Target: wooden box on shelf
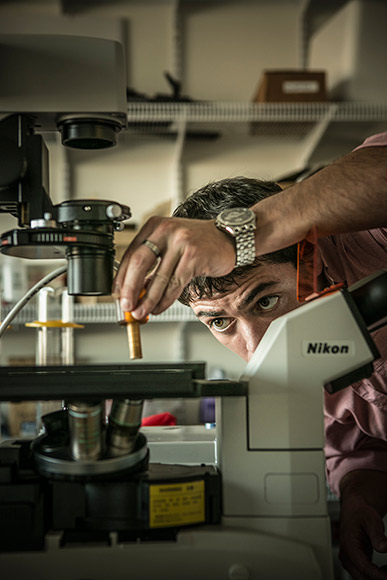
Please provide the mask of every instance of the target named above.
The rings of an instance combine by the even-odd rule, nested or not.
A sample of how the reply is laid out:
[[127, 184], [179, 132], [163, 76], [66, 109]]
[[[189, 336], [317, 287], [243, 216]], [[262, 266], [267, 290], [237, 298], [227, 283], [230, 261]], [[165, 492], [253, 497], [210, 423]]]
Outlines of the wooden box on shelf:
[[264, 71], [255, 94], [253, 98], [253, 102], [319, 102], [327, 100], [326, 90], [325, 75], [325, 71], [287, 70], [268, 70]]

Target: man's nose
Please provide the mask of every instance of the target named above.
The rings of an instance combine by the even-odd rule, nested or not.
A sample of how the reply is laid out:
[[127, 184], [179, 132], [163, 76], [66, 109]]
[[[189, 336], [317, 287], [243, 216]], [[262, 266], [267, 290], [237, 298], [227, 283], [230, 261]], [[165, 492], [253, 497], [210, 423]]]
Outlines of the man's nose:
[[250, 322], [243, 323], [242, 331], [247, 355], [247, 360], [249, 360], [255, 351], [259, 343], [262, 336], [262, 332], [257, 329], [255, 325]]

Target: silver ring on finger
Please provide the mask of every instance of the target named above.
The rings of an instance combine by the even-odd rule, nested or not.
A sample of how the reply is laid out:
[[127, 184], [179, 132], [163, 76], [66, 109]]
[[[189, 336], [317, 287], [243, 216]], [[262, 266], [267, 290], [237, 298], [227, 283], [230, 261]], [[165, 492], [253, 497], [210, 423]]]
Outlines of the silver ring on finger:
[[151, 241], [147, 239], [143, 241], [142, 244], [147, 246], [154, 254], [158, 259], [161, 255], [161, 253], [157, 245]]

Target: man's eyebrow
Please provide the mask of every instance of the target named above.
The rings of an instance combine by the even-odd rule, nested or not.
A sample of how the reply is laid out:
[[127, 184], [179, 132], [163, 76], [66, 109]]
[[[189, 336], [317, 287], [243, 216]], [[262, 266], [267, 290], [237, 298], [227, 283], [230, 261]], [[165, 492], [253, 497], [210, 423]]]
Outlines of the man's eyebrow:
[[241, 302], [238, 307], [239, 308], [244, 308], [248, 306], [253, 302], [257, 295], [258, 295], [264, 291], [271, 288], [277, 284], [279, 282], [273, 281], [269, 281], [267, 282], [263, 282], [259, 284], [254, 288], [253, 288], [250, 292]]
[[213, 317], [215, 318], [225, 316], [226, 314], [224, 310], [212, 311], [207, 310], [209, 311], [200, 311], [194, 314], [199, 318], [204, 317]]
[[[243, 308], [249, 305], [253, 302], [257, 295], [268, 289], [269, 289], [278, 284], [278, 281], [269, 281], [267, 282], [263, 282], [254, 287], [250, 292], [243, 300], [239, 305], [238, 308]], [[203, 310], [196, 313], [195, 314], [197, 318], [201, 318], [205, 317], [210, 318], [210, 317], [215, 318], [228, 316], [224, 310]]]

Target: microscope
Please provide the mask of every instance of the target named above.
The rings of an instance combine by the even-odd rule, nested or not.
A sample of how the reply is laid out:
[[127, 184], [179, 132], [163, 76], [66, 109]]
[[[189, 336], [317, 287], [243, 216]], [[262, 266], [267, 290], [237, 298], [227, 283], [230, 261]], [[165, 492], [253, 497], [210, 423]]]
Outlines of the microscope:
[[[126, 365], [3, 367], [5, 374], [1, 381], [2, 401], [45, 400], [63, 400], [63, 409], [44, 415], [42, 433], [33, 440], [5, 441], [0, 447], [0, 471], [4, 477], [0, 491], [1, 549], [3, 557], [22, 549], [24, 558], [29, 551], [44, 553], [48, 530], [63, 530], [67, 544], [92, 545], [96, 541], [109, 546], [111, 533], [132, 540], [159, 538], [162, 528], [170, 539], [177, 528], [220, 521], [220, 475], [214, 466], [167, 466], [149, 463], [149, 450], [145, 435], [140, 432], [142, 403], [145, 397], [197, 397], [206, 395], [203, 363], [147, 365], [136, 363]], [[0, 212], [7, 212], [17, 219], [19, 227], [0, 235], [0, 250], [6, 255], [34, 259], [66, 258], [68, 295], [107, 295], [111, 293], [114, 265], [114, 234], [132, 214], [127, 206], [110, 200], [70, 199], [55, 205], [49, 196], [48, 151], [41, 133], [60, 132], [63, 146], [81, 149], [102, 149], [116, 145], [117, 135], [127, 127], [127, 108], [123, 50], [117, 42], [93, 38], [51, 35], [0, 35], [3, 81], [0, 93]], [[104, 401], [113, 398], [111, 413], [106, 421]], [[133, 328], [128, 335], [138, 356], [139, 343], [133, 340]], [[120, 313], [119, 324], [127, 323], [127, 317]]]
[[[323, 445], [323, 387], [332, 392], [372, 373], [374, 360], [379, 356], [368, 329], [386, 316], [387, 272], [381, 272], [348, 289], [340, 288], [309, 301], [271, 324], [239, 381], [205, 379], [205, 363], [46, 366], [42, 367], [0, 367], [0, 401], [63, 400], [66, 407], [43, 417], [44, 431], [34, 439], [5, 440], [0, 446], [0, 568], [4, 576], [46, 580], [96, 580], [138, 578], [175, 580], [205, 578], [237, 580], [304, 578], [311, 580], [333, 580], [330, 522], [327, 508]], [[16, 216], [20, 227], [0, 235], [1, 251], [8, 255], [35, 258], [65, 257], [68, 265], [67, 280], [70, 295], [110, 294], [114, 261], [114, 233], [130, 215], [129, 208], [110, 200], [67, 200], [54, 206], [48, 192], [47, 150], [39, 131], [60, 131], [63, 145], [90, 149], [113, 146], [127, 122], [122, 50], [116, 42], [90, 38], [24, 35], [0, 37], [0, 48], [6, 79], [0, 90], [0, 210]], [[140, 428], [141, 400], [152, 398], [216, 397], [216, 429], [183, 427]], [[103, 405], [105, 398], [117, 401], [106, 423]]]

